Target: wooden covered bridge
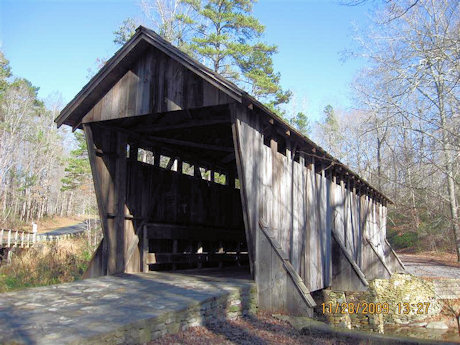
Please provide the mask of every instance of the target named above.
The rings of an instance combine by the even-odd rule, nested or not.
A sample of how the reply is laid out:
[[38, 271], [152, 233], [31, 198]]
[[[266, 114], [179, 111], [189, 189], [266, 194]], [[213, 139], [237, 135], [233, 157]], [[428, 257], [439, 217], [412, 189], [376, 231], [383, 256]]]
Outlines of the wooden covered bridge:
[[104, 238], [93, 258], [87, 273], [88, 277], [121, 273], [215, 267], [246, 266], [256, 283], [261, 307], [270, 310], [283, 310], [293, 313], [308, 313], [314, 305], [310, 292], [330, 287], [352, 290], [365, 288], [369, 279], [388, 276], [402, 267], [386, 240], [386, 215], [389, 199], [306, 137], [299, 133], [255, 99], [236, 86], [188, 56], [147, 28], [139, 27], [133, 37], [121, 48], [64, 109], [56, 120], [58, 126], [65, 124], [85, 131]]

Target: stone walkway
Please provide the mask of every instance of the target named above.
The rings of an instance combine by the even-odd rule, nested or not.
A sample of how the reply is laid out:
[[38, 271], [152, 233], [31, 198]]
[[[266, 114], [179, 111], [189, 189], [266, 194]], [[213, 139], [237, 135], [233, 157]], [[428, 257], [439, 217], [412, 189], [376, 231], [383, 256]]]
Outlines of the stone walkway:
[[232, 317], [254, 311], [256, 303], [255, 296], [255, 284], [252, 280], [231, 278], [215, 275], [179, 274], [151, 272], [149, 273], [103, 277], [70, 283], [38, 288], [33, 288], [0, 295], [0, 344], [133, 344], [145, 342], [168, 333], [174, 333], [181, 329], [207, 323], [217, 318]]

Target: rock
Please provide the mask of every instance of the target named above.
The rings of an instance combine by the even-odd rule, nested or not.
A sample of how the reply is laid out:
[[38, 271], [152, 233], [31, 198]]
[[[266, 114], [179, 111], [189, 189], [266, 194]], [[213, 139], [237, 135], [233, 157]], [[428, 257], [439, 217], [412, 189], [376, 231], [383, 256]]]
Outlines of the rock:
[[408, 326], [417, 327], [423, 327], [427, 326], [427, 322], [421, 322], [417, 323], [413, 323]]
[[272, 314], [273, 317], [279, 320], [288, 322], [290, 325], [302, 334], [310, 334], [309, 330], [310, 328], [317, 329], [321, 329], [330, 330], [331, 328], [330, 326], [323, 322], [307, 317], [291, 316], [279, 314]]
[[341, 320], [337, 326], [340, 328], [344, 328], [351, 329], [351, 325], [344, 320], [342, 320], [342, 322]]
[[440, 321], [436, 322], [431, 322], [426, 325], [426, 328], [429, 329], [448, 329], [448, 327], [444, 322]]

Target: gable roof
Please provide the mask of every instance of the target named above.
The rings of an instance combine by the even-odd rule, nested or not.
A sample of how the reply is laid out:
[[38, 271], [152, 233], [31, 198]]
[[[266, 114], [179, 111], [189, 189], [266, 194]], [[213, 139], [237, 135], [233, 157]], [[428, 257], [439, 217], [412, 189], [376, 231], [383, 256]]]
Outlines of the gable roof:
[[136, 30], [133, 37], [114, 54], [101, 69], [66, 106], [55, 120], [59, 128], [63, 123], [77, 129], [82, 119], [86, 114], [105, 93], [129, 70], [130, 64], [146, 50], [149, 46], [153, 46], [161, 51], [190, 70], [239, 102], [241, 102], [245, 92], [232, 83], [183, 52], [164, 39], [153, 31], [140, 25]]
[[346, 174], [358, 180], [379, 196], [392, 204], [391, 200], [338, 160], [282, 119], [263, 104], [233, 83], [194, 59], [164, 39], [152, 30], [139, 25], [133, 37], [116, 52], [99, 71], [63, 109], [55, 120], [59, 128], [63, 124], [70, 125], [73, 129], [80, 128], [82, 119], [91, 109], [116, 83], [129, 69], [132, 63], [148, 48], [152, 46], [161, 51], [199, 76], [240, 103], [251, 104], [260, 110], [282, 128], [313, 148], [317, 153], [345, 170]]

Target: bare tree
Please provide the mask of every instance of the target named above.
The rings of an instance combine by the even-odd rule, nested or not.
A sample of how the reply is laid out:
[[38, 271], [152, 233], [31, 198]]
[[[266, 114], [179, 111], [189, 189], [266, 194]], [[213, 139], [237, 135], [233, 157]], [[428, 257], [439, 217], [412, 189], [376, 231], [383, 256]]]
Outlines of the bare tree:
[[164, 38], [181, 49], [185, 48], [184, 44], [192, 33], [193, 28], [190, 24], [190, 20], [198, 23], [198, 18], [190, 5], [181, 0], [141, 0], [140, 5], [145, 18], [141, 20], [132, 18], [125, 19], [115, 34], [114, 42], [121, 45], [125, 43], [135, 32], [136, 27], [143, 24], [153, 29]]
[[[358, 87], [358, 91], [365, 100], [369, 110], [381, 114], [378, 121], [374, 121], [376, 134], [383, 127], [391, 127], [400, 146], [405, 146], [405, 153], [410, 148], [406, 145], [409, 141], [419, 157], [417, 161], [425, 163], [424, 168], [428, 167], [433, 168], [433, 172], [444, 176], [445, 185], [432, 192], [437, 195], [442, 190], [441, 199], [447, 202], [450, 212], [450, 226], [456, 242], [456, 251], [460, 262], [460, 227], [458, 213], [458, 170], [460, 146], [459, 127], [460, 35], [459, 5], [457, 1], [443, 0], [419, 0], [415, 5], [407, 1], [391, 2], [378, 13], [375, 20], [375, 26], [366, 37], [360, 36], [359, 41], [363, 48], [362, 55], [368, 58], [370, 67], [364, 74], [371, 82], [371, 87]], [[416, 190], [416, 186], [412, 186], [412, 191]], [[411, 169], [406, 169], [410, 176]]]

